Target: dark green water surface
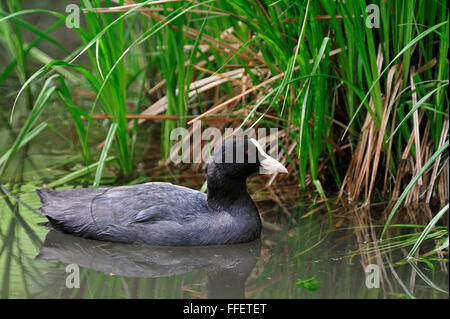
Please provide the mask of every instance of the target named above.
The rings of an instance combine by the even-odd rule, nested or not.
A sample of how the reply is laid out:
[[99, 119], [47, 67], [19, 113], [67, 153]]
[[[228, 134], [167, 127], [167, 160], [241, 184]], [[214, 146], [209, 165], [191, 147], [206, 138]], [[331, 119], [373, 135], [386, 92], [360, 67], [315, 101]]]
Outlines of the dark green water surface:
[[[267, 200], [257, 200], [265, 225], [262, 240], [246, 244], [226, 246], [198, 247], [157, 247], [117, 244], [88, 240], [50, 230], [39, 224], [46, 220], [35, 211], [41, 204], [34, 192], [35, 185], [27, 184], [22, 186], [19, 193], [2, 196], [0, 204], [0, 287], [2, 298], [222, 298], [399, 298], [448, 298], [448, 263], [444, 261], [449, 256], [410, 263], [400, 262], [411, 248], [401, 237], [397, 242], [393, 234], [388, 246], [373, 240], [379, 233], [380, 227], [369, 227], [364, 222], [377, 213], [377, 208], [334, 211], [330, 213], [320, 204], [314, 205], [299, 201], [292, 204], [277, 204]], [[372, 287], [375, 282], [369, 275], [374, 275], [373, 268], [377, 268], [379, 275], [378, 288]], [[74, 266], [79, 272], [79, 289], [73, 286]], [[432, 247], [433, 239], [426, 242]]]

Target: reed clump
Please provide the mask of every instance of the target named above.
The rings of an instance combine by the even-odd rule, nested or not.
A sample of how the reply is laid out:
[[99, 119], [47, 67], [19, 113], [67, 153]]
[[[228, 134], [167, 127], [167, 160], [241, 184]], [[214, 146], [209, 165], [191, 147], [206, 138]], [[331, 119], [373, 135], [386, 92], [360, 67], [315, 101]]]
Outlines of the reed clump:
[[[13, 106], [2, 106], [10, 114], [28, 108], [29, 115], [7, 153], [0, 160], [0, 178], [20, 147], [42, 131], [48, 120], [41, 118], [42, 110], [53, 101], [58, 101], [73, 123], [78, 140], [74, 144], [87, 166], [93, 168], [92, 180], [94, 185], [100, 185], [105, 168], [112, 167], [117, 176], [133, 176], [137, 164], [135, 144], [140, 125], [147, 121], [159, 121], [162, 157], [167, 159], [174, 142], [169, 137], [175, 127], [187, 127], [192, 134], [192, 121], [201, 120], [203, 125], [220, 129], [278, 127], [281, 159], [289, 168], [289, 177], [296, 180], [300, 188], [314, 187], [322, 194], [337, 190], [341, 199], [366, 202], [393, 198], [404, 204], [437, 201], [443, 208], [449, 201], [448, 131], [449, 127], [448, 79], [449, 15], [446, 1], [379, 1], [369, 8], [364, 1], [245, 1], [241, 0], [219, 1], [114, 1], [82, 0], [80, 11], [82, 23], [74, 28], [79, 36], [79, 47], [72, 52], [52, 37], [52, 32], [65, 27], [66, 16], [49, 10], [21, 8], [20, 1], [6, 1], [7, 8], [0, 7], [0, 26], [2, 45], [9, 58], [9, 64], [0, 73], [0, 84], [14, 75], [21, 84]], [[93, 122], [103, 119], [105, 140], [98, 153], [90, 139]], [[45, 31], [26, 22], [27, 15], [49, 15], [53, 24]], [[49, 43], [65, 53], [65, 59], [55, 59], [50, 52], [43, 52], [36, 46], [42, 42]], [[24, 43], [21, 36], [23, 32], [34, 34], [34, 42]], [[35, 73], [29, 71], [29, 60], [41, 66]], [[199, 146], [206, 150], [218, 141], [210, 140]], [[271, 186], [279, 177], [273, 176], [266, 184]]]

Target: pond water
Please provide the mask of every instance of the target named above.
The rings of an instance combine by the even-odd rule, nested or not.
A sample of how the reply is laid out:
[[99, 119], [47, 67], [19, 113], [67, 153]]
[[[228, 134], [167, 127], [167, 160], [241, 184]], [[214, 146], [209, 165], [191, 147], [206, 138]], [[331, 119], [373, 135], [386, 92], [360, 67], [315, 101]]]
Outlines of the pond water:
[[293, 203], [280, 196], [277, 203], [265, 198], [256, 198], [265, 225], [261, 240], [247, 244], [204, 247], [157, 247], [116, 244], [84, 239], [50, 230], [41, 224], [46, 219], [35, 210], [40, 206], [38, 197], [34, 193], [35, 186], [27, 184], [21, 187], [20, 193], [12, 194], [3, 186], [0, 207], [0, 288], [2, 298], [362, 298], [448, 298], [448, 263], [440, 260], [409, 263], [401, 261], [410, 249], [398, 232], [392, 232], [388, 245], [374, 240], [379, 235], [380, 227], [369, 227], [370, 221], [382, 211], [381, 207], [336, 209], [330, 212], [323, 203], [312, 204], [311, 200], [302, 199]]

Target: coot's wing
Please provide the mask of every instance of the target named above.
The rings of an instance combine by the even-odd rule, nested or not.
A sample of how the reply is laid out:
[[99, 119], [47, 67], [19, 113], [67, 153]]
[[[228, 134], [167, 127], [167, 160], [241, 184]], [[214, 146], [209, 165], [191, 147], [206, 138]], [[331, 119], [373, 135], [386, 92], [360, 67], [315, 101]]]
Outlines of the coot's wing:
[[142, 237], [148, 238], [148, 232], [161, 233], [157, 230], [173, 231], [207, 213], [206, 200], [206, 195], [191, 189], [166, 183], [157, 182], [137, 185], [107, 188], [87, 189], [79, 189], [60, 191], [38, 191], [43, 205], [41, 210], [48, 218], [54, 227], [69, 233], [88, 238], [127, 242], [143, 242]]

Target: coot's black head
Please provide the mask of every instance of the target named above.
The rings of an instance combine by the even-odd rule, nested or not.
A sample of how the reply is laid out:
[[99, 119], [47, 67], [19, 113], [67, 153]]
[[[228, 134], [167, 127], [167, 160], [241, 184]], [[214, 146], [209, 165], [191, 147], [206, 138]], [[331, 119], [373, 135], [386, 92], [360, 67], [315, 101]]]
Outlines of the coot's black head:
[[211, 159], [208, 170], [208, 176], [214, 174], [218, 174], [222, 177], [230, 181], [237, 179], [241, 180], [246, 178], [252, 174], [257, 172], [264, 173], [273, 173], [277, 172], [286, 173], [287, 171], [285, 167], [279, 162], [265, 153], [262, 147], [255, 139], [243, 137], [234, 137], [226, 140], [219, 146], [215, 148], [214, 153]]
[[[251, 174], [259, 172], [270, 173], [278, 172], [287, 173], [286, 168], [279, 162], [265, 153], [262, 147], [256, 140], [247, 138], [238, 137], [226, 139], [220, 146], [215, 148], [214, 153], [209, 163], [207, 175], [208, 193], [208, 205], [214, 209], [226, 208], [237, 201], [243, 205], [239, 210], [248, 211], [257, 211], [246, 189], [246, 180]], [[239, 199], [245, 199], [244, 201]]]

